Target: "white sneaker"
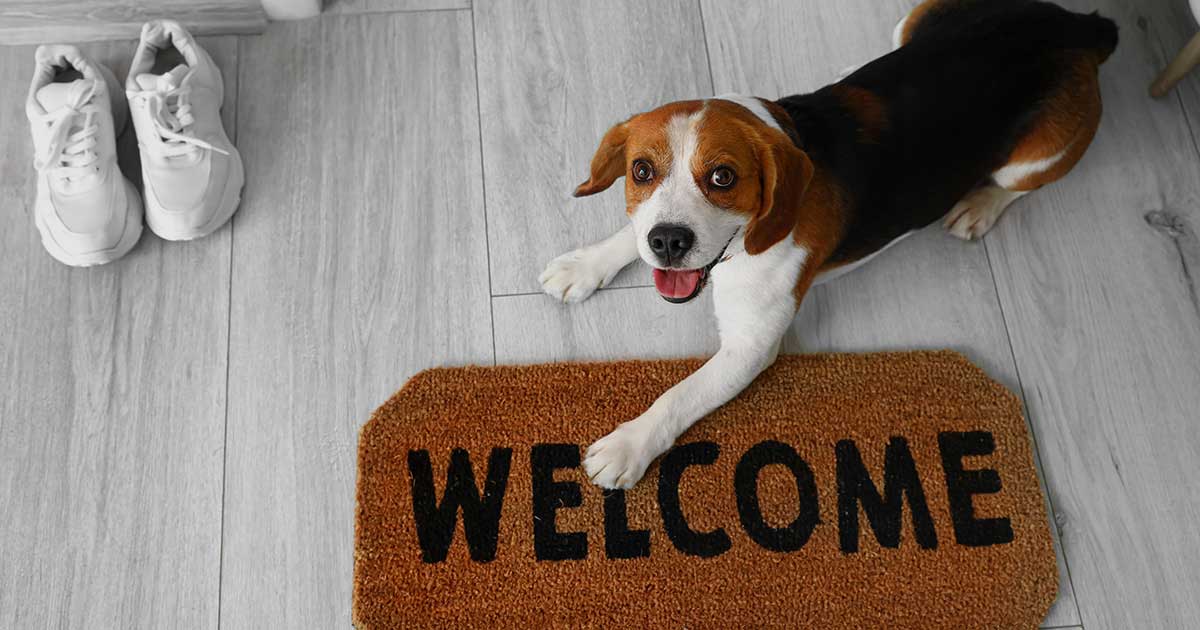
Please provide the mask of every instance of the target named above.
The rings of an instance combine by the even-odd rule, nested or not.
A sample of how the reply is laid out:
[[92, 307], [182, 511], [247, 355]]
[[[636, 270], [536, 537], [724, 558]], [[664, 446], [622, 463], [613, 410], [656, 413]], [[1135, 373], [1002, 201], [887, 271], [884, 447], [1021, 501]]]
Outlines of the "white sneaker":
[[126, 254], [138, 241], [142, 228], [142, 203], [135, 187], [122, 176], [117, 163], [115, 138], [127, 122], [128, 112], [117, 81], [107, 68], [89, 60], [74, 46], [40, 46], [35, 53], [35, 70], [26, 102], [26, 111], [31, 127], [38, 175], [34, 217], [45, 249], [59, 261], [72, 266], [91, 266], [110, 262]]
[[[147, 223], [156, 234], [167, 240], [190, 240], [210, 234], [228, 221], [238, 207], [244, 176], [240, 155], [227, 137], [219, 113], [223, 98], [223, 83], [219, 69], [211, 58], [177, 22], [164, 20], [145, 23], [126, 83], [126, 91], [140, 150]], [[169, 69], [156, 68], [156, 62], [161, 64], [173, 47], [185, 61]]]

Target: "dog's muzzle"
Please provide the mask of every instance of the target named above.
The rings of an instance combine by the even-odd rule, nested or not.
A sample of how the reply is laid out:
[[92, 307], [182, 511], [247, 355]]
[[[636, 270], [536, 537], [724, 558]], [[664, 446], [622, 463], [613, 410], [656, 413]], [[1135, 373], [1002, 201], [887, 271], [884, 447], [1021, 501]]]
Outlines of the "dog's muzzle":
[[657, 268], [653, 270], [655, 286], [665, 301], [677, 304], [687, 303], [700, 294], [707, 283], [711, 270], [724, 259], [725, 253], [737, 232], [736, 230], [717, 256], [709, 263], [703, 267], [695, 269], [661, 269]]

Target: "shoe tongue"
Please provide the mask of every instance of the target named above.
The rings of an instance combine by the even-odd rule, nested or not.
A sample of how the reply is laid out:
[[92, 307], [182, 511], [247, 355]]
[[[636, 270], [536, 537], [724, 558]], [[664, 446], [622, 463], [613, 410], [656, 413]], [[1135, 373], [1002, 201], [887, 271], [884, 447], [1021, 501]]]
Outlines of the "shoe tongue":
[[136, 76], [135, 80], [139, 87], [144, 90], [167, 91], [174, 89], [180, 86], [189, 73], [190, 69], [186, 64], [180, 64], [170, 71], [164, 74], [160, 75], [149, 73], [143, 73]]
[[90, 88], [95, 86], [95, 80], [79, 79], [71, 82], [61, 83], [51, 83], [44, 86], [36, 92], [36, 100], [46, 112], [51, 112], [71, 103], [76, 102], [80, 94]]

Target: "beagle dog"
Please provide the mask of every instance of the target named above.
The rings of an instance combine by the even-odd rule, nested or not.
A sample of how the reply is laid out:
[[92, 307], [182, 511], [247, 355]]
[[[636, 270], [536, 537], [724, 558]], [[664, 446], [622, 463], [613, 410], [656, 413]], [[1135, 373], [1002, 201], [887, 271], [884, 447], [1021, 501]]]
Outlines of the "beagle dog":
[[894, 28], [895, 51], [812, 93], [772, 101], [741, 95], [672, 103], [617, 124], [605, 134], [576, 197], [600, 193], [624, 175], [629, 224], [609, 238], [555, 258], [539, 277], [545, 292], [565, 302], [581, 302], [638, 257], [653, 267], [654, 286], [668, 302], [687, 303], [711, 283], [720, 336], [720, 350], [695, 372], [663, 394], [641, 416], [624, 423], [589, 447], [583, 466], [594, 483], [605, 488], [631, 488], [652, 462], [695, 422], [736, 396], [773, 362], [802, 299], [811, 286], [848, 272], [913, 232], [941, 218], [950, 233], [965, 240], [982, 237], [1014, 200], [1067, 174], [1093, 140], [1102, 112], [1097, 68], [1117, 47], [1117, 25], [1095, 14], [1082, 15], [1036, 0], [925, 0]]

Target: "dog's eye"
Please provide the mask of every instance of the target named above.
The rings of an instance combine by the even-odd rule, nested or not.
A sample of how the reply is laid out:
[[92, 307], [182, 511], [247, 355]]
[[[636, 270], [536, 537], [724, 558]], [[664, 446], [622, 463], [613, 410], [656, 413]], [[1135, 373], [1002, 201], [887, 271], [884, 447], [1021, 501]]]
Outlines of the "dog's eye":
[[633, 163], [631, 172], [633, 179], [638, 182], [643, 183], [650, 181], [654, 175], [653, 167], [647, 162], [643, 160], [637, 160]]
[[715, 187], [724, 189], [729, 188], [736, 182], [736, 176], [731, 168], [722, 166], [713, 170], [709, 177], [710, 183]]

